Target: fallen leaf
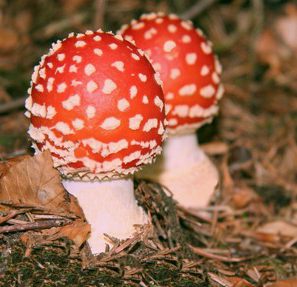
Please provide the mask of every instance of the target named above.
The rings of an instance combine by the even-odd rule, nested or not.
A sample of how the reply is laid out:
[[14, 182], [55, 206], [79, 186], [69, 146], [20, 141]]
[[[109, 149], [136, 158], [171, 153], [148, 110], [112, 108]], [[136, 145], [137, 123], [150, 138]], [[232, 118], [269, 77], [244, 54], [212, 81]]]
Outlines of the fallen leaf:
[[69, 213], [70, 209], [69, 202], [66, 198], [66, 193], [60, 181], [60, 177], [58, 171], [54, 169], [52, 159], [49, 152], [47, 151], [33, 157], [27, 156], [11, 160], [5, 164], [6, 169], [3, 170], [3, 164], [0, 172], [2, 175], [0, 179], [0, 201], [16, 206], [29, 206], [44, 209], [55, 214], [60, 213]]
[[18, 36], [15, 31], [9, 28], [1, 27], [0, 28], [0, 51], [3, 52], [9, 52], [17, 47], [18, 43]]
[[292, 279], [282, 280], [278, 281], [274, 283], [266, 285], [265, 287], [296, 287], [297, 285], [297, 278], [290, 278]]
[[283, 221], [275, 221], [263, 225], [258, 228], [257, 231], [258, 232], [265, 234], [272, 235], [277, 235], [289, 237], [293, 237], [291, 238], [297, 237], [297, 226], [291, 224]]

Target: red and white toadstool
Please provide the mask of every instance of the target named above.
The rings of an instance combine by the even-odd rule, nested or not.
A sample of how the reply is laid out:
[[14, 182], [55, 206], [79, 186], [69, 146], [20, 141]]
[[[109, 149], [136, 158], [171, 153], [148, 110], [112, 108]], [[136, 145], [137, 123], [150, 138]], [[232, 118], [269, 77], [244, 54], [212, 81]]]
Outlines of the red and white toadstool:
[[172, 191], [175, 199], [182, 205], [186, 207], [199, 207], [206, 206], [218, 183], [218, 172], [210, 160], [198, 146], [195, 130], [207, 123], [211, 122], [218, 111], [218, 100], [222, 97], [223, 89], [221, 83], [221, 65], [213, 53], [211, 44], [203, 35], [199, 29], [195, 29], [190, 21], [183, 21], [175, 15], [165, 15], [160, 13], [144, 15], [138, 20], [133, 20], [130, 25], [124, 25], [119, 32], [125, 39], [134, 42], [140, 48], [145, 51], [151, 59], [155, 70], [160, 73], [162, 79], [168, 125], [169, 136], [163, 148], [163, 154], [152, 167], [145, 168], [139, 175], [159, 181]]
[[134, 224], [143, 224], [147, 222], [147, 218], [143, 210], [138, 206], [134, 197], [133, 182], [130, 176], [141, 166], [152, 162], [153, 158], [161, 152], [161, 144], [164, 138], [164, 127], [163, 94], [159, 79], [143, 52], [120, 36], [98, 30], [97, 32], [88, 31], [84, 34], [70, 34], [68, 38], [53, 45], [49, 53], [42, 57], [40, 64], [34, 70], [29, 96], [26, 101], [27, 115], [30, 119], [31, 124], [28, 132], [32, 140], [36, 152], [47, 150], [51, 152], [55, 166], [64, 178], [63, 183], [68, 192], [76, 196], [85, 214], [87, 220], [91, 225], [91, 235], [88, 242], [94, 254], [105, 250], [104, 232], [121, 240], [129, 237], [134, 233]]

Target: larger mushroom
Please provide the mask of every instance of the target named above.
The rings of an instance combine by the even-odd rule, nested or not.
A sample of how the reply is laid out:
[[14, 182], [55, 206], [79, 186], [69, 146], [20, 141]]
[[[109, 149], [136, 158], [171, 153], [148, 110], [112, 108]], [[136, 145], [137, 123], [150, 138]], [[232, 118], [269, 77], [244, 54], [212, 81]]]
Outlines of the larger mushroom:
[[213, 53], [211, 44], [203, 35], [199, 29], [195, 29], [190, 21], [183, 21], [175, 15], [149, 14], [143, 16], [138, 20], [133, 20], [130, 25], [124, 25], [119, 33], [126, 39], [133, 42], [150, 56], [156, 71], [160, 72], [161, 78], [164, 84], [163, 89], [165, 98], [169, 137], [164, 146], [162, 155], [152, 167], [145, 168], [139, 175], [161, 182], [171, 190], [175, 198], [182, 206], [195, 208], [206, 206], [218, 183], [218, 172], [213, 164], [197, 144], [196, 129], [211, 121], [218, 111], [218, 101], [222, 96], [224, 87], [220, 84], [221, 66]]
[[50, 151], [56, 167], [64, 178], [63, 183], [68, 192], [76, 196], [85, 214], [87, 220], [91, 225], [91, 235], [88, 241], [93, 253], [105, 251], [106, 244], [104, 233], [120, 239], [128, 238], [134, 233], [134, 224], [144, 224], [148, 221], [145, 212], [138, 206], [134, 196], [133, 183], [131, 175], [143, 165], [152, 162], [153, 158], [161, 152], [161, 145], [164, 135], [163, 95], [159, 79], [150, 63], [140, 50], [120, 36], [115, 36], [110, 33], [88, 31], [84, 34], [70, 34], [68, 38], [53, 45], [49, 53], [42, 57], [40, 64], [36, 66], [32, 78], [32, 83], [26, 103], [27, 115], [30, 119], [31, 124], [28, 132], [32, 140], [36, 153], [46, 150]]

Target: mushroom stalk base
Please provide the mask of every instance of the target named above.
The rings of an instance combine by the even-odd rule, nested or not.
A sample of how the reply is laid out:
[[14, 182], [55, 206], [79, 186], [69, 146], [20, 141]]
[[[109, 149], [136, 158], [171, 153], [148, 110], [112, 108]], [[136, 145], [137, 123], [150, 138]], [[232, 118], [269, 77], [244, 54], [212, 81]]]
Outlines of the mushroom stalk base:
[[68, 180], [63, 180], [63, 185], [69, 193], [75, 196], [84, 212], [86, 218], [91, 227], [91, 234], [88, 240], [89, 245], [93, 254], [97, 254], [105, 251], [107, 242], [104, 237], [104, 233], [119, 239], [126, 239], [132, 236], [135, 231], [135, 225], [142, 225], [147, 223], [147, 217], [143, 209], [139, 206], [138, 206], [134, 196], [134, 188], [132, 179], [121, 179], [97, 182], [80, 182]]
[[207, 206], [219, 182], [219, 176], [215, 166], [198, 145], [196, 134], [189, 134], [185, 135], [177, 135], [169, 137], [166, 141], [163, 147], [163, 154], [157, 158], [155, 164], [143, 168], [136, 176], [153, 180], [160, 183], [168, 188], [172, 193], [175, 200], [181, 205], [187, 208], [199, 208]]

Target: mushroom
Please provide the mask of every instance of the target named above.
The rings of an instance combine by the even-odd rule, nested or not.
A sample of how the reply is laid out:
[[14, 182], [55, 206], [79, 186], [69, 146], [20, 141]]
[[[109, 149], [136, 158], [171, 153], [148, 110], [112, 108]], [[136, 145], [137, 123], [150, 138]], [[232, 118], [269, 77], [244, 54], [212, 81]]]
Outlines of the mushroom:
[[47, 55], [43, 56], [39, 65], [34, 68], [29, 96], [26, 101], [26, 116], [30, 118], [29, 135], [36, 153], [49, 150], [52, 156], [54, 165], [60, 172], [63, 178], [63, 184], [67, 191], [76, 197], [85, 214], [87, 220], [91, 226], [91, 234], [88, 242], [93, 253], [101, 253], [106, 247], [105, 234], [121, 239], [129, 238], [135, 230], [134, 225], [147, 224], [147, 217], [143, 210], [138, 206], [134, 196], [133, 183], [131, 175], [143, 165], [150, 163], [161, 151], [161, 144], [164, 138], [164, 127], [163, 94], [159, 78], [143, 52], [120, 36], [98, 30], [97, 32], [88, 31], [84, 34], [70, 34], [68, 38], [54, 44]]
[[222, 97], [223, 89], [221, 82], [221, 65], [212, 50], [212, 46], [199, 29], [195, 29], [190, 21], [183, 21], [175, 15], [153, 14], [142, 15], [139, 20], [133, 20], [130, 25], [124, 25], [119, 32], [125, 39], [133, 42], [148, 54], [156, 71], [160, 73], [161, 79], [164, 83], [163, 87], [166, 115], [168, 122], [169, 137], [166, 141], [163, 148], [163, 155], [159, 157], [154, 165], [143, 170], [137, 175], [158, 181], [169, 188], [178, 202], [185, 207], [194, 208], [206, 206], [214, 192], [219, 180], [217, 169], [203, 151], [199, 148], [195, 131], [204, 124], [210, 123], [218, 111], [218, 100]]

